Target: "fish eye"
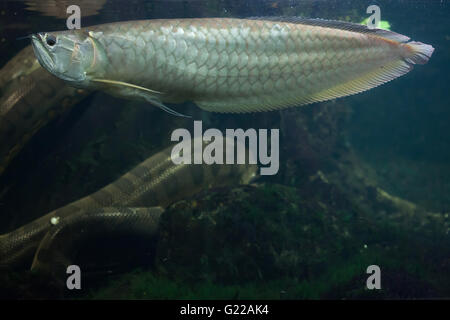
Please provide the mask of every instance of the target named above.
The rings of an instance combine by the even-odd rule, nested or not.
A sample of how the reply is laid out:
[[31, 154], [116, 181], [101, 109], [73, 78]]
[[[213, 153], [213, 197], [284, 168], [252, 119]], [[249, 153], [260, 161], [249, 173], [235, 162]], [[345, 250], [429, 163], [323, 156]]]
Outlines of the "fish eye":
[[47, 34], [46, 41], [47, 45], [52, 46], [56, 44], [56, 37], [53, 35], [49, 34], [48, 36]]

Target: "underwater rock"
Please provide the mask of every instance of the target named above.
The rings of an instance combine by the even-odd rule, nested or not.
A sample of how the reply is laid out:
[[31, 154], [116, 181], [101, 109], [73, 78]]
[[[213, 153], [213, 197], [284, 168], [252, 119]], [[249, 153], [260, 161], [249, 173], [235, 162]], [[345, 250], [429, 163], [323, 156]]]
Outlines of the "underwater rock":
[[179, 202], [167, 209], [161, 220], [156, 262], [165, 273], [181, 278], [211, 280], [220, 282], [257, 280], [290, 277], [304, 279], [321, 273], [332, 259], [338, 256], [345, 256], [358, 250], [362, 245], [355, 240], [349, 231], [351, 220], [347, 218], [356, 214], [355, 212], [342, 212], [337, 209], [343, 204], [337, 201], [328, 203], [305, 198], [295, 189], [278, 185], [244, 186], [231, 189], [219, 189], [198, 195], [191, 200]]
[[[435, 280], [449, 271], [448, 249], [442, 249], [449, 240], [445, 227], [437, 225], [441, 220], [423, 224], [403, 205], [397, 207], [396, 215], [374, 215], [366, 206], [374, 207], [379, 203], [372, 198], [353, 199], [334, 184], [329, 182], [322, 172], [311, 177], [301, 189], [277, 185], [244, 186], [228, 189], [218, 189], [200, 194], [189, 200], [181, 201], [169, 207], [162, 217], [155, 261], [157, 275], [191, 283], [241, 284], [290, 279], [293, 285], [283, 289], [286, 297], [312, 297], [316, 295], [336, 298], [411, 297], [401, 286], [407, 280], [415, 289], [415, 297], [439, 296], [448, 291]], [[383, 282], [386, 290], [379, 293], [369, 293], [364, 288], [366, 277], [365, 268], [372, 263], [380, 264], [392, 283]], [[303, 293], [305, 282], [321, 289], [314, 293]], [[388, 200], [380, 190], [378, 199]], [[365, 209], [359, 202], [367, 201]], [[431, 266], [428, 261], [435, 261]]]
[[283, 154], [280, 158], [286, 160], [282, 179], [284, 184], [295, 185], [301, 185], [307, 177], [315, 173], [319, 170], [323, 170], [323, 166], [329, 166], [332, 161], [336, 160], [337, 155], [341, 152], [347, 152], [347, 144], [346, 129], [351, 113], [351, 108], [346, 104], [339, 101], [329, 101], [331, 102], [321, 103], [308, 108], [294, 109], [290, 109], [280, 112], [280, 131], [282, 135], [281, 147]]
[[340, 155], [340, 161], [335, 161], [335, 167], [326, 173], [329, 183], [334, 185], [342, 192], [346, 193], [348, 198], [352, 200], [353, 206], [364, 212], [368, 215], [379, 221], [388, 221], [403, 228], [407, 228], [411, 231], [416, 231], [423, 235], [427, 235], [440, 234], [450, 241], [450, 223], [449, 214], [445, 212], [432, 212], [414, 203], [391, 194], [377, 185], [374, 169], [359, 159], [351, 149], [347, 152]]

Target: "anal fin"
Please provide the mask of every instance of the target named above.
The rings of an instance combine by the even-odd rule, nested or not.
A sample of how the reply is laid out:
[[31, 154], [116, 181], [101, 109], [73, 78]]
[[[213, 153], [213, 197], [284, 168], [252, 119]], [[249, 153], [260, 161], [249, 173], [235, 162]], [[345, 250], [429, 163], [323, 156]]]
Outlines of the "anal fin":
[[132, 84], [125, 82], [113, 80], [103, 79], [92, 79], [91, 81], [108, 84], [112, 85], [128, 87], [128, 88], [132, 88], [140, 90], [147, 91], [151, 93], [158, 94], [162, 94], [162, 92], [157, 91], [153, 90], [140, 86]]

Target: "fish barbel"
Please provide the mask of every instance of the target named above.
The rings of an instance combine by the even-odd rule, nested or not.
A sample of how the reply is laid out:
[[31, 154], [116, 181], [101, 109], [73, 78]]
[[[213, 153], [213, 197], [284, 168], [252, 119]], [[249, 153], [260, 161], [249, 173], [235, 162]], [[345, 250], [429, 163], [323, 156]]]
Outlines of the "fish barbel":
[[275, 17], [241, 19], [223, 18], [176, 19], [131, 21], [99, 25], [77, 30], [33, 34], [32, 41], [35, 53], [40, 63], [51, 73], [75, 86], [103, 90], [120, 97], [144, 100], [169, 111], [164, 102], [179, 103], [193, 100], [201, 109], [217, 112], [248, 112], [274, 110], [337, 98], [368, 90], [398, 77], [410, 71], [413, 65], [426, 63], [434, 51], [432, 46], [418, 42], [409, 41], [408, 37], [389, 31], [369, 28], [356, 24], [328, 20]]

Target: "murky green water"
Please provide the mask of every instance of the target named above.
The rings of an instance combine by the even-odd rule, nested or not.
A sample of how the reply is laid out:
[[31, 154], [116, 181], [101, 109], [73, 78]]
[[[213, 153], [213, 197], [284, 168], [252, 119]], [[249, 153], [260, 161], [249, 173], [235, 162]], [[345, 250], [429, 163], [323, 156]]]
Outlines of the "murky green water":
[[[23, 145], [0, 177], [0, 232], [6, 233], [107, 185], [147, 158], [171, 144], [170, 135], [175, 128], [193, 128], [193, 120], [202, 120], [204, 128], [275, 128], [280, 129], [280, 169], [276, 175], [261, 177], [254, 186], [235, 186], [203, 191], [168, 208], [161, 222], [161, 231], [153, 244], [143, 244], [137, 239], [109, 239], [100, 244], [81, 247], [76, 262], [86, 271], [87, 283], [82, 294], [66, 290], [58, 291], [46, 276], [39, 280], [22, 266], [2, 273], [0, 297], [35, 298], [41, 297], [124, 298], [275, 298], [314, 299], [337, 298], [441, 298], [450, 296], [450, 247], [448, 214], [450, 206], [450, 135], [448, 130], [449, 110], [450, 5], [449, 1], [375, 1], [381, 10], [381, 20], [389, 22], [391, 30], [433, 46], [436, 50], [428, 63], [389, 83], [357, 95], [278, 112], [233, 115], [209, 113], [188, 102], [174, 107], [193, 119], [175, 117], [145, 103], [125, 101], [96, 91], [77, 103], [69, 99], [70, 109], [55, 116]], [[130, 1], [106, 0], [80, 3], [83, 26], [126, 20], [207, 17], [298, 16], [339, 20], [359, 23], [367, 17], [366, 8], [373, 3], [369, 1], [281, 1], [265, 0], [243, 1]], [[0, 67], [5, 65], [30, 41], [15, 39], [35, 32], [66, 29], [65, 1], [60, 6], [46, 5], [46, 1], [2, 1], [0, 5]], [[366, 290], [367, 265], [380, 265], [383, 290]], [[37, 109], [46, 102], [37, 100], [28, 103]], [[5, 83], [0, 91], [4, 97], [10, 90]], [[18, 93], [24, 85], [16, 83]]]

